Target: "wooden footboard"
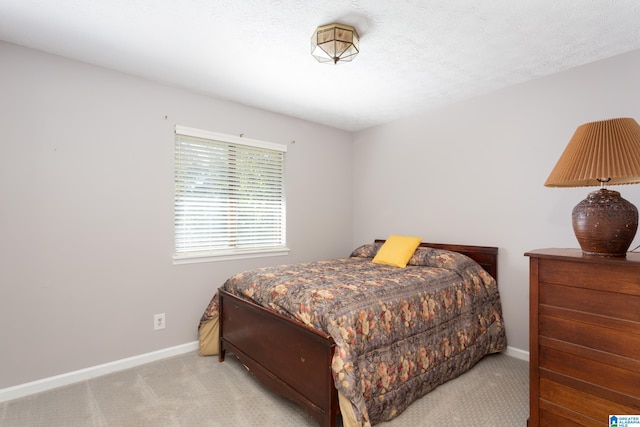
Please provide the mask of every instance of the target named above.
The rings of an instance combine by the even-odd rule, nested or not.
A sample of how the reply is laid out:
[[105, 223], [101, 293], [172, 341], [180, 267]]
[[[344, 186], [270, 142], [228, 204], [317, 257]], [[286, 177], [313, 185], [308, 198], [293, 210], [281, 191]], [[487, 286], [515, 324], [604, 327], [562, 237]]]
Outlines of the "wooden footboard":
[[339, 409], [336, 390], [334, 386], [330, 367], [335, 345], [330, 336], [305, 326], [255, 304], [239, 298], [220, 288], [219, 292], [220, 322], [220, 347], [219, 360], [223, 361], [227, 350], [233, 353], [250, 372], [263, 383], [277, 393], [296, 402], [324, 427], [335, 427]]
[[[218, 293], [220, 314], [220, 347], [219, 360], [223, 361], [227, 350], [233, 353], [255, 377], [271, 389], [283, 396], [296, 402], [324, 427], [335, 427], [340, 412], [337, 393], [333, 381], [331, 365], [335, 344], [330, 336], [250, 302], [234, 296], [221, 288]], [[497, 280], [498, 248], [494, 247], [421, 243], [421, 246], [452, 250], [465, 254], [477, 262]]]

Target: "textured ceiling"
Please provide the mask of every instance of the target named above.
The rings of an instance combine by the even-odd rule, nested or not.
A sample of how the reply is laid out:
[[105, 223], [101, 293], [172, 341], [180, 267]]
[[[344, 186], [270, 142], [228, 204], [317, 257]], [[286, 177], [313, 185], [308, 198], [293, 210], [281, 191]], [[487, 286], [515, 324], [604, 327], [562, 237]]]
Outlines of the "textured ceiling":
[[[631, 0], [265, 0], [0, 0], [0, 39], [245, 104], [351, 131], [364, 129], [411, 114], [640, 48], [640, 2]], [[316, 27], [333, 22], [353, 25], [360, 34], [360, 53], [352, 62], [338, 65], [318, 63], [310, 54], [310, 37]]]

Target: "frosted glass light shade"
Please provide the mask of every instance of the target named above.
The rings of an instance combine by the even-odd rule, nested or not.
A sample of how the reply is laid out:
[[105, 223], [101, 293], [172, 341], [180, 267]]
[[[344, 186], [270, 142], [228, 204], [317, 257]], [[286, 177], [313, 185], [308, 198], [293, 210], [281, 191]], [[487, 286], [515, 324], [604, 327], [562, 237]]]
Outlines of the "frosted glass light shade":
[[331, 62], [335, 64], [339, 62], [345, 62], [352, 61], [359, 52], [359, 36], [355, 29], [351, 26], [334, 23], [317, 28], [311, 38], [311, 54], [320, 62], [327, 63]]

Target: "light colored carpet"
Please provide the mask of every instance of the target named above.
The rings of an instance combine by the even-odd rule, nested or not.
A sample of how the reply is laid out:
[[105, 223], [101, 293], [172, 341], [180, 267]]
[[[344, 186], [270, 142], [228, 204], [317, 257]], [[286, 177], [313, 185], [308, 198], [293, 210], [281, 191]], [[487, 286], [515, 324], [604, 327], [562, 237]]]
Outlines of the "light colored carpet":
[[[231, 426], [317, 427], [316, 423], [294, 404], [269, 391], [256, 381], [230, 353], [223, 364], [214, 357], [200, 357], [194, 352], [160, 361], [0, 404], [0, 427], [69, 427], [73, 426], [84, 427]], [[498, 426], [525, 426], [528, 415], [528, 363], [502, 354], [486, 356], [469, 372], [443, 385], [417, 401], [398, 417], [389, 422], [377, 424], [382, 427], [459, 425], [471, 427]]]

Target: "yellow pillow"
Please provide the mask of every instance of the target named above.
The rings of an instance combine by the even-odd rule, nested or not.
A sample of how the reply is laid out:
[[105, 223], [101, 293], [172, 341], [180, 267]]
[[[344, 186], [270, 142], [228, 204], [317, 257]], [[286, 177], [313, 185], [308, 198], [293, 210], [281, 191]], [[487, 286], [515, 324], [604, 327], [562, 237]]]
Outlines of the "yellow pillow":
[[421, 242], [422, 238], [418, 237], [394, 235], [390, 235], [389, 237], [381, 247], [373, 260], [374, 263], [389, 265], [404, 268]]

